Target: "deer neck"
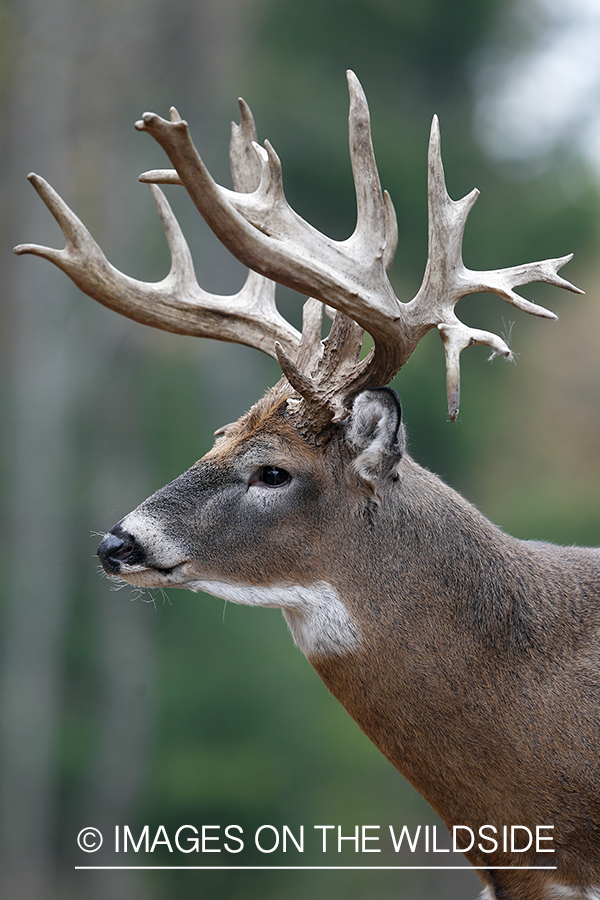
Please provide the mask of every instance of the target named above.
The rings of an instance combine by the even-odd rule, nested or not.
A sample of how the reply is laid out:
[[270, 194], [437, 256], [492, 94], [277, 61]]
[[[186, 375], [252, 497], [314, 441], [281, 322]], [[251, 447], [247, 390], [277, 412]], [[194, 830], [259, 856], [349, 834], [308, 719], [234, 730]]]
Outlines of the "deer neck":
[[[513, 688], [516, 656], [525, 655], [538, 638], [529, 612], [524, 560], [527, 545], [504, 534], [448, 486], [407, 458], [397, 490], [390, 491], [373, 514], [366, 534], [363, 520], [350, 553], [336, 569], [333, 583], [360, 635], [359, 646], [345, 653], [308, 657], [324, 682], [380, 750], [416, 787], [447, 822], [460, 822], [462, 816], [474, 816], [474, 800], [468, 783], [488, 782], [493, 792], [493, 776], [486, 775], [486, 745], [502, 746], [507, 698]], [[485, 822], [486, 799], [482, 800], [481, 814]], [[473, 681], [479, 685], [474, 700]]]

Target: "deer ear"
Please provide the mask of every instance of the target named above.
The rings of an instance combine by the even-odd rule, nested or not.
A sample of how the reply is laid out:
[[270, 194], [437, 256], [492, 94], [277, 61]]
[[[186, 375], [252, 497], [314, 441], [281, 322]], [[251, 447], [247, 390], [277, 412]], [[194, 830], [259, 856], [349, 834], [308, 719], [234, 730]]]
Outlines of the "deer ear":
[[367, 389], [355, 398], [351, 415], [346, 424], [346, 439], [349, 446], [357, 455], [354, 461], [354, 467], [357, 473], [363, 480], [375, 485], [395, 476], [397, 465], [404, 452], [404, 431], [401, 420], [401, 407], [400, 400], [396, 392], [389, 388]]

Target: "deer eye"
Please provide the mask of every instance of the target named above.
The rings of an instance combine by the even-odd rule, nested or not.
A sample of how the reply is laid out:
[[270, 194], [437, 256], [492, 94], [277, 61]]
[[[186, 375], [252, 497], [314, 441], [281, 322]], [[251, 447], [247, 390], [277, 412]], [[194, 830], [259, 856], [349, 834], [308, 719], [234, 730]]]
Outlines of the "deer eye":
[[288, 484], [291, 480], [291, 474], [284, 469], [274, 466], [262, 466], [250, 480], [250, 485], [261, 485], [269, 487], [279, 487]]

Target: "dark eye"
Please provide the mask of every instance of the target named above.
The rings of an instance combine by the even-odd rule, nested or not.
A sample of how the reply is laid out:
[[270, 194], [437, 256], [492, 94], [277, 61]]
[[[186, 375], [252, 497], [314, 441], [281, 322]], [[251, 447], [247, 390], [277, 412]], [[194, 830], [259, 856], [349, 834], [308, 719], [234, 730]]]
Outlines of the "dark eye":
[[253, 483], [259, 483], [271, 487], [280, 487], [290, 482], [291, 476], [287, 471], [281, 468], [273, 466], [263, 466], [257, 473], [254, 480], [253, 478]]

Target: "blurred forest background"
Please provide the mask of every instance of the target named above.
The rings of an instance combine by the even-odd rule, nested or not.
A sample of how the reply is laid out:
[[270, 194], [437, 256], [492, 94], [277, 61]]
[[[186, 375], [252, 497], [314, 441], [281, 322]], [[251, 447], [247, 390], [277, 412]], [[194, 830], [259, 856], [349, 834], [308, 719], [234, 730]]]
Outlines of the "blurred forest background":
[[[558, 325], [532, 319], [490, 296], [465, 299], [460, 317], [476, 326], [509, 333], [519, 365], [488, 364], [482, 347], [463, 354], [461, 419], [447, 422], [442, 343], [431, 333], [394, 384], [403, 400], [412, 454], [464, 493], [498, 524], [520, 537], [600, 544], [600, 310], [598, 284], [600, 136], [600, 13], [594, 0], [125, 0], [0, 0], [1, 393], [2, 467], [0, 730], [0, 875], [3, 896], [12, 900], [231, 898], [475, 898], [479, 881], [472, 872], [76, 872], [73, 866], [114, 861], [115, 856], [78, 852], [75, 837], [85, 825], [105, 829], [107, 844], [115, 824], [173, 830], [182, 824], [298, 825], [415, 825], [436, 822], [428, 807], [370, 744], [294, 647], [279, 612], [226, 606], [213, 598], [174, 591], [166, 598], [112, 590], [94, 560], [97, 535], [209, 449], [214, 429], [240, 415], [279, 377], [276, 364], [245, 348], [179, 337], [145, 328], [91, 302], [46, 261], [11, 256], [12, 245], [26, 240], [62, 247], [62, 235], [24, 176], [32, 169], [47, 178], [81, 216], [114, 264], [137, 278], [156, 281], [168, 271], [168, 249], [148, 190], [135, 180], [142, 170], [167, 164], [159, 147], [132, 125], [147, 108], [165, 116], [172, 103], [189, 122], [194, 140], [217, 180], [228, 186], [228, 131], [241, 93], [255, 112], [260, 141], [269, 137], [282, 159], [287, 198], [315, 226], [341, 239], [352, 231], [355, 211], [347, 144], [346, 67], [356, 70], [370, 101], [375, 149], [383, 182], [397, 205], [401, 238], [392, 277], [399, 298], [411, 299], [420, 282], [426, 258], [426, 149], [431, 115], [440, 114], [448, 190], [455, 199], [477, 186], [483, 191], [466, 227], [465, 262], [473, 268], [491, 268], [577, 252], [564, 274], [587, 291], [585, 299], [536, 285], [522, 292], [560, 313]], [[168, 192], [191, 246], [203, 288], [233, 294], [245, 274], [208, 232], [180, 188]], [[338, 857], [306, 852], [301, 864], [356, 863], [351, 850]], [[282, 290], [280, 307], [298, 322], [301, 299]], [[148, 862], [216, 864], [213, 858], [173, 860], [164, 846]], [[243, 863], [283, 864], [287, 857], [247, 851]], [[375, 862], [393, 866], [395, 858], [381, 853]], [[427, 865], [431, 857], [402, 860]]]

